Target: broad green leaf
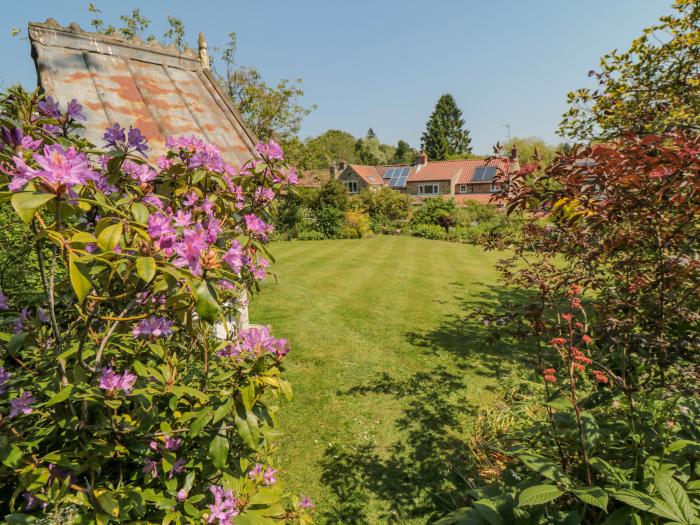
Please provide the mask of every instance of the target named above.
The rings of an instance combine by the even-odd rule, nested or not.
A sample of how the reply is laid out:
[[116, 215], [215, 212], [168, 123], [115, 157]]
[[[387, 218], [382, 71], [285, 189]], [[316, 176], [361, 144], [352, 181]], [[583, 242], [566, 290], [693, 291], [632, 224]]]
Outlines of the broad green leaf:
[[673, 508], [668, 505], [665, 501], [642, 492], [632, 489], [623, 488], [614, 491], [612, 495], [615, 499], [640, 510], [674, 521], [683, 521], [683, 518], [675, 513]]
[[51, 406], [64, 401], [69, 397], [73, 387], [74, 386], [69, 384], [61, 389], [61, 390], [45, 403], [45, 406]]
[[156, 271], [156, 265], [154, 257], [138, 257], [136, 261], [136, 268], [138, 276], [143, 280], [148, 283], [154, 278]]
[[[248, 421], [248, 417], [245, 419], [241, 418], [237, 412], [234, 416], [234, 421], [239, 434], [246, 445], [252, 449], [257, 451], [258, 445], [258, 439], [254, 438], [254, 432], [250, 427]], [[259, 437], [259, 433], [255, 435]]]
[[522, 491], [518, 497], [518, 506], [527, 506], [540, 505], [554, 500], [565, 493], [555, 485], [537, 485], [535, 486], [529, 487]]
[[197, 313], [201, 319], [212, 324], [216, 321], [219, 309], [219, 305], [216, 299], [216, 293], [212, 286], [205, 280], [203, 280], [195, 292], [196, 308]]
[[682, 520], [677, 520], [687, 524], [692, 525], [697, 515], [693, 507], [687, 494], [683, 488], [669, 473], [663, 472], [658, 472], [654, 480], [656, 489], [663, 500], [673, 508], [675, 513], [682, 517]]
[[0, 449], [0, 462], [8, 467], [13, 468], [18, 467], [22, 458], [22, 453], [21, 449], [14, 444], [8, 442], [3, 445]]
[[145, 224], [148, 222], [149, 214], [148, 208], [143, 204], [138, 202], [133, 204], [131, 209], [133, 217], [137, 222], [141, 224]]
[[36, 523], [37, 519], [35, 516], [30, 515], [26, 514], [17, 513], [15, 514], [9, 514], [4, 517], [5, 522], [10, 525], [20, 525], [27, 524]]
[[476, 501], [472, 504], [480, 516], [490, 525], [504, 525], [503, 519], [498, 512], [496, 505], [494, 502], [488, 499], [481, 499]]
[[97, 238], [89, 232], [77, 232], [70, 239], [72, 243], [86, 243], [84, 244], [93, 243], [97, 243]]
[[635, 516], [638, 517], [634, 508], [628, 507], [624, 507], [619, 509], [618, 509], [608, 516], [602, 525], [628, 525], [632, 523], [631, 518]]
[[79, 303], [82, 303], [89, 294], [92, 288], [92, 285], [89, 278], [89, 271], [86, 265], [80, 261], [78, 257], [73, 252], [69, 252], [69, 275], [72, 287], [78, 298]]
[[119, 242], [123, 232], [123, 226], [120, 222], [115, 224], [112, 224], [104, 228], [98, 235], [98, 245], [102, 251], [112, 251]]
[[574, 494], [583, 502], [606, 511], [608, 502], [608, 494], [600, 487], [592, 486], [594, 487], [588, 487], [573, 489], [570, 491]]
[[225, 403], [218, 407], [214, 413], [212, 422], [215, 424], [217, 423], [227, 415], [228, 415], [233, 407], [234, 403], [233, 399], [228, 399]]
[[209, 446], [209, 456], [212, 460], [213, 465], [218, 469], [222, 469], [226, 466], [229, 449], [229, 443], [225, 436], [216, 435], [212, 440]]
[[666, 453], [671, 453], [676, 452], [683, 449], [687, 447], [700, 447], [700, 443], [696, 441], [681, 439], [682, 440], [677, 440], [669, 444], [666, 448]]
[[119, 516], [119, 505], [114, 499], [111, 492], [101, 489], [99, 495], [97, 495], [98, 491], [95, 491], [96, 497], [97, 502], [100, 508], [106, 513], [115, 518]]
[[11, 203], [13, 207], [25, 224], [30, 224], [34, 217], [34, 213], [48, 202], [56, 197], [56, 195], [36, 192], [20, 192], [12, 195], [11, 199]]
[[269, 488], [265, 487], [261, 487], [259, 491], [252, 496], [249, 501], [249, 505], [269, 505], [274, 504], [279, 502], [282, 496], [282, 490], [278, 487], [273, 487]]
[[566, 475], [560, 466], [541, 456], [535, 454], [525, 453], [517, 456], [528, 468], [551, 480], [562, 483], [567, 486], [571, 486], [573, 485], [571, 481]]
[[190, 430], [189, 435], [192, 437], [196, 437], [207, 424], [208, 424], [212, 417], [212, 412], [207, 408], [202, 410], [192, 423], [190, 426]]

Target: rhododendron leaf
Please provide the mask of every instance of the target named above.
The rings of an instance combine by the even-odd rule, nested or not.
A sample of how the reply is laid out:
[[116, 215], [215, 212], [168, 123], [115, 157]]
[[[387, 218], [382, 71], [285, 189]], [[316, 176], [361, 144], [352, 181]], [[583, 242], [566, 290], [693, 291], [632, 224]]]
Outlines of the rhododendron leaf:
[[203, 280], [195, 292], [196, 308], [197, 313], [202, 320], [212, 324], [216, 321], [219, 310], [219, 305], [216, 299], [216, 292], [211, 284], [205, 280]]
[[252, 383], [248, 383], [247, 385], [239, 390], [241, 394], [241, 398], [246, 409], [248, 411], [252, 410], [255, 400], [255, 388]]
[[134, 218], [138, 223], [142, 224], [146, 224], [150, 215], [147, 207], [143, 203], [136, 203], [132, 204], [131, 211]]
[[228, 415], [233, 407], [234, 403], [233, 399], [228, 399], [225, 403], [218, 407], [214, 413], [212, 423], [216, 424], [217, 423], [226, 416]]
[[89, 294], [92, 289], [92, 284], [89, 278], [89, 270], [85, 264], [81, 263], [73, 252], [69, 252], [69, 275], [72, 286], [78, 298], [78, 302], [82, 303]]
[[98, 236], [98, 246], [104, 251], [112, 251], [119, 242], [123, 232], [123, 225], [120, 223], [116, 223], [108, 226], [103, 229]]
[[246, 445], [252, 449], [257, 451], [259, 440], [259, 429], [257, 423], [257, 418], [251, 413], [247, 413], [244, 420], [237, 412], [233, 418], [239, 434]]
[[205, 170], [199, 169], [194, 172], [192, 176], [192, 184], [195, 185], [199, 183], [199, 182], [203, 180], [207, 173]]
[[227, 438], [217, 434], [212, 440], [209, 446], [209, 456], [212, 460], [212, 464], [218, 469], [222, 469], [226, 466], [229, 449], [229, 443]]
[[46, 407], [65, 401], [70, 395], [72, 391], [73, 385], [68, 385], [64, 387], [48, 401], [45, 404]]
[[14, 194], [11, 198], [11, 203], [13, 207], [25, 224], [29, 224], [32, 222], [35, 212], [47, 203], [56, 197], [56, 195], [36, 192], [20, 192]]
[[13, 468], [17, 467], [20, 464], [22, 456], [22, 451], [16, 444], [7, 442], [7, 438], [4, 437], [0, 443], [0, 462], [8, 467]]
[[209, 408], [206, 408], [201, 411], [195, 419], [190, 426], [190, 430], [189, 435], [192, 437], [196, 437], [201, 431], [209, 422], [212, 419], [213, 415]]
[[28, 514], [15, 513], [4, 516], [4, 521], [10, 525], [20, 525], [36, 523], [37, 519], [36, 517]]
[[71, 237], [70, 241], [73, 243], [97, 243], [97, 238], [89, 232], [77, 232]]
[[136, 261], [136, 268], [138, 276], [147, 283], [151, 281], [154, 277], [156, 272], [156, 263], [154, 257], [139, 257]]
[[[119, 506], [112, 496], [111, 492], [105, 491], [99, 494], [96, 498], [98, 504], [101, 509], [106, 513], [115, 518], [119, 516]], [[96, 489], [95, 494], [99, 493]]]

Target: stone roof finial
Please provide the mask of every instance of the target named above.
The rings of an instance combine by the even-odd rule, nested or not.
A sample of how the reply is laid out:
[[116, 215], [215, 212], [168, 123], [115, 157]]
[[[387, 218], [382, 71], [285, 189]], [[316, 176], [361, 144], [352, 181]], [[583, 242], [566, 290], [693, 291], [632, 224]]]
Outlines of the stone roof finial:
[[210, 69], [210, 58], [208, 54], [207, 47], [208, 47], [205, 38], [204, 33], [200, 32], [198, 37], [199, 55], [200, 62], [203, 69], [208, 70]]

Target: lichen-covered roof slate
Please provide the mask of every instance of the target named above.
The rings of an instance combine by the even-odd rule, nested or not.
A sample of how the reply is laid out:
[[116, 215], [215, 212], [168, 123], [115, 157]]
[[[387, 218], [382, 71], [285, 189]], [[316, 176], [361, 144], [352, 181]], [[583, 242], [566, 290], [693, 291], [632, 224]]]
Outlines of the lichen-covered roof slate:
[[41, 88], [64, 106], [73, 97], [83, 105], [88, 119], [85, 134], [97, 146], [103, 146], [102, 135], [106, 128], [116, 123], [138, 127], [149, 140], [149, 159], [153, 160], [164, 152], [163, 144], [167, 136], [193, 134], [217, 146], [226, 161], [236, 166], [254, 156], [255, 137], [245, 126], [235, 107], [221, 90], [209, 71], [203, 69], [197, 55], [191, 50], [180, 51], [173, 46], [166, 47], [156, 43], [125, 39], [82, 31], [76, 23], [64, 28], [51, 19], [44, 23], [29, 23], [29, 36]]

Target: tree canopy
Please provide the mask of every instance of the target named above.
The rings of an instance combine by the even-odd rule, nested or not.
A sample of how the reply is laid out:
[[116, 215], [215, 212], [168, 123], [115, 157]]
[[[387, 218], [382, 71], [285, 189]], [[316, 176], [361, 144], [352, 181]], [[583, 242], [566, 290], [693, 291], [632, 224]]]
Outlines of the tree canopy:
[[444, 94], [439, 99], [432, 114], [426, 124], [426, 129], [422, 136], [422, 145], [431, 160], [443, 160], [451, 155], [471, 152], [469, 131], [464, 128], [465, 122], [462, 117], [462, 112], [457, 105], [453, 96], [449, 94]]
[[692, 130], [696, 132], [700, 129], [700, 5], [696, 0], [677, 0], [674, 6], [675, 14], [661, 18], [657, 25], [645, 29], [626, 52], [613, 51], [603, 56], [600, 63], [600, 71], [588, 73], [597, 81], [597, 87], [579, 89], [568, 94], [569, 108], [559, 126], [562, 135], [585, 142], [591, 140], [608, 140], [627, 132], [644, 133], [659, 133], [674, 130]]

